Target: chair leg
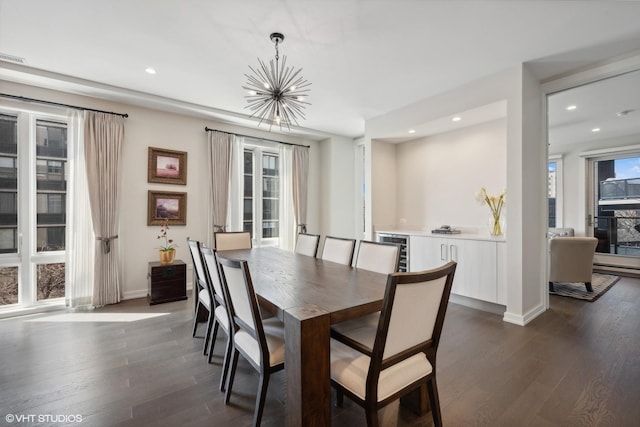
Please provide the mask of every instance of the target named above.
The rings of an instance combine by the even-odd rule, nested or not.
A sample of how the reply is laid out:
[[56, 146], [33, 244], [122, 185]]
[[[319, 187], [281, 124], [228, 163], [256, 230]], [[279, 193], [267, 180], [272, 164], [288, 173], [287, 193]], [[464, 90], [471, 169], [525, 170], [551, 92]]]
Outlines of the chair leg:
[[203, 348], [203, 355], [207, 355], [208, 345], [209, 347], [212, 329], [214, 320], [214, 316], [212, 311], [210, 311], [207, 319], [206, 326], [206, 331]]
[[211, 362], [211, 358], [215, 344], [219, 327], [219, 323], [217, 319], [216, 319], [214, 314], [213, 323], [213, 331], [210, 338], [209, 342], [207, 343], [208, 347], [208, 349], [204, 353], [209, 355], [208, 360], [209, 364]]
[[254, 426], [260, 426], [262, 416], [263, 412], [270, 375], [269, 372], [263, 372], [260, 376], [258, 394], [256, 400], [256, 407], [254, 413]]
[[436, 379], [433, 375], [430, 380], [427, 381], [427, 388], [429, 397], [429, 401], [431, 408], [432, 415], [435, 427], [442, 427], [442, 418], [440, 408], [439, 397], [438, 393]]
[[336, 391], [336, 406], [340, 408], [342, 408], [344, 404], [344, 395], [343, 391], [339, 388], [337, 388]]
[[229, 367], [230, 371], [228, 375], [226, 387], [225, 398], [225, 404], [229, 404], [230, 396], [231, 392], [238, 360], [239, 355], [239, 351], [234, 349], [232, 357], [231, 364]]
[[550, 292], [554, 292], [554, 287], [553, 282], [549, 281], [549, 290]]
[[233, 344], [230, 336], [228, 334], [227, 342], [222, 369], [222, 372], [220, 386], [220, 391], [225, 391], [225, 387], [229, 371], [230, 361], [233, 350]]
[[593, 292], [593, 290], [591, 282], [585, 282], [586, 288], [588, 293], [589, 292]]
[[193, 326], [192, 337], [196, 337], [195, 336], [197, 330], [198, 322], [198, 312], [201, 306], [199, 301], [199, 299], [194, 312], [194, 317]]
[[366, 402], [365, 406], [366, 418], [368, 427], [379, 427], [378, 410], [377, 406], [376, 406], [375, 402]]

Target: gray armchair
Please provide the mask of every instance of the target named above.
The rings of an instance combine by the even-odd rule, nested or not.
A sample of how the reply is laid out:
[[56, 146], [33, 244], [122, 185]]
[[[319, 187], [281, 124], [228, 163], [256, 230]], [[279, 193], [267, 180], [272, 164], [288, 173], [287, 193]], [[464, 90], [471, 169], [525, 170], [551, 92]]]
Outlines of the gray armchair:
[[549, 274], [549, 291], [554, 292], [553, 282], [580, 282], [584, 283], [588, 292], [593, 292], [591, 284], [593, 267], [593, 259], [598, 240], [593, 237], [560, 237], [549, 240], [550, 269]]

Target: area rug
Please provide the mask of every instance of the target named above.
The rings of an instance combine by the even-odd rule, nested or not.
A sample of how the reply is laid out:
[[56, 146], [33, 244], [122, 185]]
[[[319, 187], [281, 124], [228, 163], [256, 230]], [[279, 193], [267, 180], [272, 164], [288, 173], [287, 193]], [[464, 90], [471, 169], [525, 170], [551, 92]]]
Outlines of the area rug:
[[612, 275], [608, 275], [597, 273], [593, 273], [592, 278], [592, 284], [593, 292], [587, 292], [584, 283], [570, 283], [554, 282], [554, 292], [549, 291], [549, 294], [579, 299], [592, 302], [596, 300], [614, 285], [620, 278], [620, 277]]

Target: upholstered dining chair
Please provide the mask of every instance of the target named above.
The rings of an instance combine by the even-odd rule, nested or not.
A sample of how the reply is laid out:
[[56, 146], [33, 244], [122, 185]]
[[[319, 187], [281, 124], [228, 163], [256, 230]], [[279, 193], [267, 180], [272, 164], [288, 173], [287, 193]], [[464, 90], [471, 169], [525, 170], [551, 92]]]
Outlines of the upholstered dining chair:
[[593, 292], [592, 284], [593, 262], [596, 247], [598, 243], [598, 239], [594, 237], [557, 237], [549, 240], [549, 291], [554, 292], [553, 282], [584, 283], [588, 292]]
[[353, 258], [356, 240], [352, 239], [342, 238], [330, 236], [326, 236], [324, 242], [321, 259], [347, 265], [351, 265]]
[[436, 356], [456, 266], [456, 262], [450, 262], [436, 269], [412, 273], [392, 273], [388, 277], [379, 323], [375, 326], [363, 324], [361, 328], [350, 330], [347, 336], [331, 330], [331, 383], [337, 389], [337, 405], [341, 405], [345, 394], [365, 409], [368, 426], [378, 426], [378, 410], [404, 395], [418, 389], [427, 392], [435, 426], [442, 426], [442, 421], [436, 379]]
[[208, 362], [211, 363], [218, 330], [220, 326], [227, 335], [227, 342], [224, 355], [220, 385], [220, 390], [224, 392], [227, 377], [229, 362], [231, 356], [232, 346], [229, 317], [228, 317], [226, 300], [224, 298], [224, 292], [221, 284], [216, 257], [214, 249], [201, 246], [200, 250], [204, 264], [204, 268], [207, 275], [213, 291], [214, 316], [213, 317], [213, 331], [210, 337], [208, 353]]
[[320, 235], [303, 233], [299, 233], [297, 237], [295, 248], [295, 252], [304, 255], [315, 257], [317, 253], [320, 237]]
[[251, 236], [249, 232], [218, 232], [214, 234], [215, 246], [216, 251], [234, 250], [245, 249], [250, 249], [252, 246]]
[[400, 256], [400, 244], [368, 241], [360, 241], [356, 258], [355, 267], [361, 269], [372, 271], [385, 274], [393, 273], [398, 271]]
[[203, 354], [207, 354], [208, 346], [214, 319], [212, 310], [214, 306], [211, 285], [208, 277], [205, 272], [200, 250], [201, 246], [200, 242], [187, 237], [187, 241], [193, 263], [194, 279], [193, 293], [195, 301], [195, 309], [192, 336], [196, 337], [196, 333], [198, 326], [198, 319], [203, 309], [207, 311], [206, 331], [204, 339]]
[[284, 369], [284, 324], [275, 317], [262, 320], [257, 298], [253, 286], [247, 261], [230, 259], [218, 257], [218, 262], [222, 286], [226, 296], [228, 317], [231, 321], [233, 352], [227, 381], [225, 397], [225, 405], [229, 402], [239, 355], [240, 353], [260, 375], [259, 388], [255, 406], [253, 424], [259, 427], [262, 417], [268, 384], [271, 373]]

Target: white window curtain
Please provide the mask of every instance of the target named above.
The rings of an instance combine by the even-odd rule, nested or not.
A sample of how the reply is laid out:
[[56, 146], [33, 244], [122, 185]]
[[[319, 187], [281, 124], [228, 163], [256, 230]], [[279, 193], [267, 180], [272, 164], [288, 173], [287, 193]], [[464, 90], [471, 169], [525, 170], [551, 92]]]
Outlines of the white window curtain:
[[296, 231], [306, 233], [307, 231], [307, 209], [309, 154], [309, 148], [296, 146], [293, 148], [292, 171], [292, 181], [293, 185], [292, 190], [295, 219], [297, 227]]
[[291, 146], [282, 145], [279, 150], [280, 162], [280, 174], [279, 211], [279, 222], [280, 226], [279, 235], [279, 247], [288, 250], [293, 250], [295, 246], [296, 232], [296, 225], [294, 211], [293, 184], [293, 151]]
[[87, 169], [87, 177], [92, 215], [92, 220], [95, 236], [95, 264], [93, 302], [95, 306], [118, 303], [121, 297], [120, 280], [120, 267], [118, 261], [118, 245], [120, 193], [122, 176], [122, 151], [124, 139], [124, 117], [111, 114], [85, 111], [85, 157]]
[[234, 135], [225, 132], [213, 131], [208, 131], [208, 143], [210, 187], [210, 207], [211, 211], [209, 225], [209, 243], [214, 242], [213, 236], [215, 232], [227, 231], [229, 204], [229, 199], [230, 175], [232, 166], [233, 150], [233, 143]]
[[66, 257], [66, 275], [65, 282], [67, 307], [80, 310], [93, 308], [92, 301], [93, 296], [94, 252], [93, 248], [94, 236], [91, 215], [86, 169], [84, 146], [84, 122], [83, 113], [74, 110], [69, 116], [68, 137], [69, 143], [68, 178], [69, 186], [67, 198]]
[[229, 206], [227, 214], [227, 220], [228, 228], [226, 231], [243, 231], [243, 206], [244, 184], [244, 137], [235, 135], [232, 142], [232, 160], [230, 184]]

